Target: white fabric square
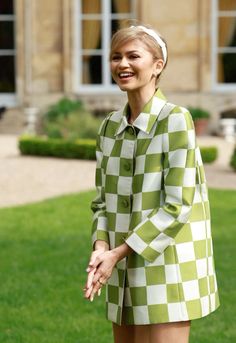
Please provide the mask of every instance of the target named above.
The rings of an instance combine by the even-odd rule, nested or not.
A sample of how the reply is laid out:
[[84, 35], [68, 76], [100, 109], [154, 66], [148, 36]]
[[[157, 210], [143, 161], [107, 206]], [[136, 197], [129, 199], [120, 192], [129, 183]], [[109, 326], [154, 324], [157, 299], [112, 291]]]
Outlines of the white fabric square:
[[161, 231], [163, 231], [164, 230], [174, 222], [174, 218], [169, 214], [165, 212], [161, 207], [156, 214], [151, 217], [150, 221]]
[[199, 289], [198, 281], [196, 280], [190, 280], [192, 281], [187, 281], [182, 283], [183, 287], [184, 294], [185, 300], [186, 301], [188, 301], [198, 299], [200, 298]]
[[120, 170], [120, 158], [118, 157], [109, 157], [107, 164], [106, 173], [106, 174], [111, 175], [119, 176]]
[[194, 204], [197, 203], [201, 203], [202, 199], [201, 198], [200, 186], [197, 184], [196, 183], [195, 190], [194, 198], [193, 202]]
[[110, 156], [111, 153], [115, 142], [115, 140], [107, 137], [104, 137], [103, 140], [103, 146], [102, 144], [103, 151], [103, 155], [106, 156]]
[[195, 151], [195, 155], [196, 161], [197, 161], [199, 166], [202, 166], [203, 165], [201, 156], [200, 149], [198, 146]]
[[123, 214], [117, 213], [116, 218], [115, 230], [118, 232], [128, 232], [130, 221], [130, 214]]
[[124, 291], [124, 305], [127, 306], [132, 306], [132, 302], [130, 292], [130, 290], [127, 286]]
[[162, 135], [163, 139], [163, 152], [169, 152], [169, 138], [168, 133], [165, 133]]
[[203, 297], [200, 299], [202, 312], [202, 316], [206, 316], [210, 311], [209, 304], [209, 298], [210, 297], [207, 296]]
[[132, 287], [139, 287], [146, 286], [146, 277], [145, 270], [142, 266], [141, 268], [130, 268], [127, 270], [129, 286]]
[[195, 132], [192, 128], [192, 130], [188, 130], [188, 149], [195, 149], [196, 143], [196, 139]]
[[152, 138], [152, 139], [148, 147], [146, 154], [151, 154], [162, 153], [162, 134], [159, 134]]
[[117, 211], [117, 195], [109, 193], [107, 193], [105, 195], [106, 205], [106, 209], [109, 213], [110, 212], [116, 213]]
[[183, 113], [174, 113], [169, 116], [168, 129], [169, 132], [186, 131], [187, 129], [187, 127], [185, 117]]
[[138, 117], [137, 117], [133, 123], [133, 125], [139, 128], [143, 131], [146, 131], [148, 124], [150, 116], [150, 114], [148, 113], [141, 112]]
[[149, 306], [133, 306], [134, 323], [135, 325], [150, 324], [149, 320], [148, 307]]
[[111, 249], [115, 248], [115, 232], [113, 231], [108, 231], [109, 237], [109, 244]]
[[120, 157], [124, 158], [133, 159], [135, 146], [135, 140], [130, 140], [124, 139], [123, 142], [122, 146], [121, 151]]
[[178, 258], [179, 263], [189, 262], [190, 261], [194, 261], [195, 259], [194, 247], [193, 242], [186, 242], [188, 243], [184, 243], [176, 244], [176, 247]]
[[177, 149], [179, 150], [171, 151], [170, 151], [168, 155], [169, 163], [170, 168], [176, 167], [185, 168], [186, 164], [187, 154], [187, 149]]
[[181, 283], [181, 277], [179, 267], [179, 265], [175, 264], [171, 264], [169, 265], [165, 265], [165, 273], [166, 283], [168, 284]]
[[199, 279], [203, 278], [207, 276], [207, 259], [205, 258], [201, 259], [197, 259], [196, 262], [196, 266], [198, 279]]
[[110, 118], [110, 120], [114, 122], [119, 123], [121, 119], [123, 116], [123, 111], [117, 111], [113, 112], [113, 113]]
[[209, 219], [207, 220], [206, 221], [207, 234], [207, 238], [210, 239], [211, 239], [211, 223]]
[[191, 212], [191, 208], [192, 210], [191, 206], [188, 206], [182, 205], [179, 216], [178, 216], [177, 220], [182, 223], [187, 223], [188, 220]]
[[152, 104], [150, 112], [152, 115], [152, 113], [159, 114], [159, 113], [162, 109], [163, 107], [166, 103], [166, 101], [162, 99], [155, 97], [153, 97]]
[[108, 302], [107, 307], [109, 319], [114, 322], [118, 321], [117, 320], [117, 316], [118, 306], [115, 304], [111, 304], [113, 303]]
[[172, 238], [168, 236], [163, 233], [160, 233], [157, 238], [150, 243], [150, 247], [156, 251], [161, 253], [174, 241], [173, 238]]
[[211, 309], [215, 309], [216, 307], [216, 301], [214, 300], [216, 300], [215, 296], [215, 292], [214, 294], [210, 294], [211, 308]]
[[110, 285], [116, 286], [119, 285], [119, 281], [118, 272], [117, 268], [114, 268], [108, 282], [109, 286]]
[[97, 163], [96, 167], [97, 169], [101, 167], [101, 163], [103, 155], [104, 154], [100, 151], [96, 150], [96, 157]]
[[145, 266], [161, 266], [165, 265], [164, 254], [162, 254], [158, 256], [153, 262], [148, 262], [147, 260], [143, 261], [145, 262]]
[[144, 155], [139, 155], [141, 156], [137, 156], [135, 162], [135, 173], [133, 174], [137, 175], [140, 174], [144, 174], [145, 164], [146, 156]]
[[214, 275], [213, 264], [214, 264], [212, 256], [211, 255], [208, 259], [208, 272], [210, 276]]
[[133, 201], [132, 212], [140, 212], [142, 209], [142, 193], [135, 193], [137, 194], [133, 194]]
[[141, 254], [147, 246], [147, 244], [134, 232], [126, 239], [126, 243], [134, 250], [139, 254]]
[[182, 303], [170, 303], [168, 304], [168, 308], [169, 322], [182, 321], [189, 320], [187, 309], [185, 302], [180, 302]]
[[196, 183], [196, 169], [194, 168], [185, 168], [184, 172], [183, 185], [185, 187], [194, 187]]
[[147, 303], [148, 305], [161, 304], [166, 304], [167, 302], [167, 289], [166, 285], [162, 284], [164, 285], [157, 285], [147, 286]]
[[153, 173], [148, 173], [144, 174], [143, 183], [143, 192], [151, 192], [156, 190], [160, 190], [161, 189], [162, 177], [162, 172], [155, 172]]
[[196, 222], [191, 222], [190, 227], [191, 225], [191, 229], [193, 240], [195, 241], [202, 240], [206, 239], [206, 234], [207, 234], [206, 230], [206, 226], [205, 221], [200, 221]]
[[98, 230], [107, 231], [107, 218], [102, 216], [98, 217], [98, 222], [97, 226]]
[[124, 176], [119, 176], [118, 180], [117, 189], [119, 195], [130, 195], [132, 192], [132, 183], [133, 179], [132, 177]]
[[166, 203], [170, 203], [171, 204], [173, 203], [182, 205], [182, 187], [174, 186], [165, 186], [166, 196], [166, 200], [165, 198]]

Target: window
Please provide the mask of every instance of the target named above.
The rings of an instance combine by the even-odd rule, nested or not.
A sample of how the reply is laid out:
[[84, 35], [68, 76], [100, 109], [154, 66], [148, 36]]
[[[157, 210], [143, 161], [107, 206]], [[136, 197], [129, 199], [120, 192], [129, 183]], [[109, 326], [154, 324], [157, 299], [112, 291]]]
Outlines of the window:
[[236, 0], [213, 0], [213, 78], [214, 78], [213, 82], [216, 88], [225, 89], [236, 88]]
[[89, 0], [76, 0], [75, 23], [75, 59], [74, 63], [75, 69], [75, 90], [79, 92], [84, 91], [107, 91], [117, 89], [112, 80], [110, 73], [108, 60], [109, 56], [109, 50], [112, 33], [124, 25], [125, 21], [134, 18], [134, 0]]
[[14, 0], [1, 0], [0, 3], [0, 67], [1, 65], [0, 72], [0, 93], [15, 93], [15, 53], [14, 30]]

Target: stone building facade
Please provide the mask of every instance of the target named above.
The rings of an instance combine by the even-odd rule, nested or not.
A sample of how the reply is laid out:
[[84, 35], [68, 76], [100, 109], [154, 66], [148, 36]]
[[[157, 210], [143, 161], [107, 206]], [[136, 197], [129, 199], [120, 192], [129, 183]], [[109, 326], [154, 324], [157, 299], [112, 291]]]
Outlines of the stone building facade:
[[186, 106], [198, 106], [209, 110], [212, 114], [211, 127], [212, 131], [217, 131], [222, 112], [236, 109], [236, 0], [156, 0], [33, 0], [1, 0], [0, 9], [0, 60], [6, 67], [5, 71], [0, 72], [0, 106], [24, 108], [30, 106], [42, 108], [65, 96], [83, 99], [89, 108], [105, 112], [118, 107], [125, 102], [125, 96], [114, 85], [109, 74], [108, 54], [111, 32], [128, 19], [136, 19], [141, 22], [149, 24], [158, 30], [167, 39], [169, 50], [169, 62], [161, 81], [161, 88], [171, 101]]

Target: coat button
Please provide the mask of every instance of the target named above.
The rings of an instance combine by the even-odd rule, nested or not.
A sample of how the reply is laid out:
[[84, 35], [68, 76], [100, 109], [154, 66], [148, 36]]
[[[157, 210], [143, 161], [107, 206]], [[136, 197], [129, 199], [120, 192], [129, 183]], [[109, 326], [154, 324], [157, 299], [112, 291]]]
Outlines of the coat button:
[[122, 203], [123, 207], [127, 208], [129, 205], [129, 204], [128, 200], [124, 199], [123, 201], [122, 199]]
[[124, 166], [124, 167], [126, 171], [130, 171], [131, 167], [132, 166], [128, 163], [127, 162]]

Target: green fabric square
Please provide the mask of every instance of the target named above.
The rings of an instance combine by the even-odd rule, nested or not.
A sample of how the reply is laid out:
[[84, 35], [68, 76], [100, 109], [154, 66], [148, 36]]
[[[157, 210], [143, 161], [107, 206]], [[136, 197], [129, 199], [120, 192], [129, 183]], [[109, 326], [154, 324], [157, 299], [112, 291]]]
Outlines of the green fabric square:
[[117, 204], [118, 209], [118, 213], [127, 213], [125, 214], [130, 213], [131, 203], [130, 198], [129, 196], [119, 195], [118, 196], [118, 206]]
[[127, 264], [128, 263], [127, 267], [130, 268], [136, 268], [143, 267], [145, 266], [145, 262], [144, 258], [141, 255], [133, 253], [132, 254], [128, 256], [128, 260]]
[[139, 175], [134, 175], [133, 178], [133, 184], [132, 189], [134, 194], [139, 193], [142, 191], [142, 188], [144, 176], [143, 174], [137, 174]]
[[190, 220], [190, 222], [200, 221], [204, 219], [202, 218], [205, 218], [203, 207], [202, 203], [195, 203], [194, 205], [193, 203], [192, 209], [189, 220]]
[[183, 184], [184, 172], [184, 168], [183, 168], [173, 167], [175, 168], [170, 168], [169, 173], [167, 175], [165, 179], [165, 185], [168, 186], [182, 186]]
[[121, 153], [122, 146], [123, 142], [123, 140], [116, 140], [112, 150], [111, 153], [111, 157], [120, 157]]
[[127, 236], [127, 233], [123, 232], [115, 232], [115, 246], [119, 246], [123, 244]]
[[187, 127], [187, 130], [191, 130], [195, 127], [194, 126], [191, 114], [188, 112], [184, 113], [184, 114]]
[[155, 238], [161, 233], [156, 227], [150, 220], [148, 220], [139, 228], [135, 231], [138, 236], [147, 244], [150, 244], [153, 240]]
[[120, 158], [120, 170], [119, 175], [122, 176], [133, 176], [133, 161], [132, 159]]
[[208, 282], [207, 277], [203, 278], [202, 278], [198, 280], [199, 286], [200, 296], [203, 297], [208, 295]]
[[173, 151], [179, 149], [187, 149], [188, 147], [188, 135], [186, 131], [178, 131], [176, 132], [172, 132], [168, 134], [169, 136], [169, 151]]
[[154, 262], [154, 261], [160, 254], [160, 253], [148, 246], [148, 247], [145, 248], [141, 254], [143, 257], [145, 259], [150, 262]]
[[158, 121], [156, 133], [158, 135], [162, 134], [167, 133], [167, 118], [165, 118], [163, 119], [159, 121]]
[[212, 240], [210, 237], [208, 240], [207, 238], [208, 252], [208, 256], [213, 256], [212, 244]]
[[147, 139], [149, 138], [145, 139], [138, 139], [137, 142], [136, 156], [139, 156], [146, 155], [146, 152], [148, 148], [151, 141], [151, 139]]
[[147, 303], [147, 298], [146, 287], [130, 287], [130, 291], [132, 304], [134, 306], [139, 306], [146, 305]]
[[194, 197], [195, 191], [195, 187], [183, 187], [182, 190], [182, 194], [183, 204], [190, 205], [192, 205]]
[[107, 294], [108, 302], [115, 304], [118, 304], [119, 298], [119, 287], [110, 285], [108, 285], [107, 288]]
[[156, 207], [160, 207], [160, 201], [161, 191], [154, 191], [152, 192], [143, 192], [142, 195], [142, 210], [152, 209]]
[[197, 241], [194, 241], [194, 248], [196, 259], [201, 259], [207, 257], [207, 254], [206, 249], [207, 245], [205, 240], [201, 240]]
[[119, 287], [123, 287], [124, 286], [124, 282], [125, 274], [124, 270], [118, 269], [117, 267], [118, 277], [119, 283]]
[[171, 264], [176, 264], [177, 262], [176, 258], [177, 254], [175, 246], [169, 246], [165, 249], [164, 254], [164, 260], [166, 265]]
[[145, 168], [144, 172], [146, 173], [157, 172], [161, 171], [163, 167], [162, 168], [162, 163], [163, 155], [161, 154], [155, 153], [157, 154], [148, 154], [146, 155]]
[[149, 133], [152, 128], [154, 124], [157, 119], [157, 116], [155, 115], [150, 114], [148, 123], [147, 128], [147, 130]]
[[181, 302], [184, 301], [184, 295], [183, 288], [181, 283], [177, 283], [179, 284], [168, 284], [166, 285], [167, 289], [167, 301], [168, 303], [172, 303], [177, 301], [178, 298], [180, 303]]
[[215, 276], [214, 275], [210, 275], [209, 278], [210, 292], [211, 293], [215, 293], [216, 289], [215, 288]]
[[148, 310], [150, 323], [164, 323], [169, 322], [168, 307], [167, 305], [163, 304], [159, 304], [157, 305], [148, 305]]
[[189, 301], [186, 301], [186, 304], [188, 315], [191, 318], [195, 318], [202, 317], [202, 313], [201, 304], [200, 300], [193, 300]]
[[132, 212], [131, 216], [130, 225], [130, 230], [134, 229], [141, 221], [142, 217], [141, 211], [139, 212]]
[[106, 137], [114, 139], [116, 130], [117, 128], [117, 123], [111, 120], [110, 119], [107, 123], [106, 127], [103, 129], [107, 132], [103, 132], [100, 134], [104, 136], [104, 133]]
[[191, 149], [187, 151], [186, 166], [188, 168], [194, 168], [195, 166], [195, 150], [193, 149]]
[[165, 274], [165, 267], [163, 266], [150, 266], [146, 267], [146, 277], [147, 285], [155, 285], [164, 284], [166, 283]]
[[209, 201], [205, 202], [204, 203], [205, 213], [206, 215], [206, 219], [210, 220], [210, 208]]
[[108, 175], [106, 175], [105, 188], [105, 192], [108, 193], [117, 194], [117, 188], [118, 180], [118, 176]]
[[108, 156], [103, 156], [101, 164], [101, 168], [104, 170], [106, 170], [108, 161], [108, 158], [109, 160]]
[[175, 240], [176, 244], [181, 243], [188, 242], [192, 242], [193, 238], [192, 237], [191, 227], [190, 224], [184, 224], [175, 237]]
[[134, 320], [133, 309], [132, 307], [124, 307], [123, 310], [123, 322], [128, 325], [132, 325], [134, 324]]
[[106, 215], [108, 223], [107, 226], [108, 226], [110, 231], [115, 231], [116, 217], [116, 213], [114, 213], [106, 212]]
[[96, 168], [95, 179], [96, 185], [102, 185], [102, 169], [100, 168]]
[[189, 261], [191, 262], [180, 263], [179, 268], [180, 266], [180, 271], [183, 283], [185, 281], [188, 281], [199, 278], [198, 277], [197, 274], [196, 262], [194, 261]]

